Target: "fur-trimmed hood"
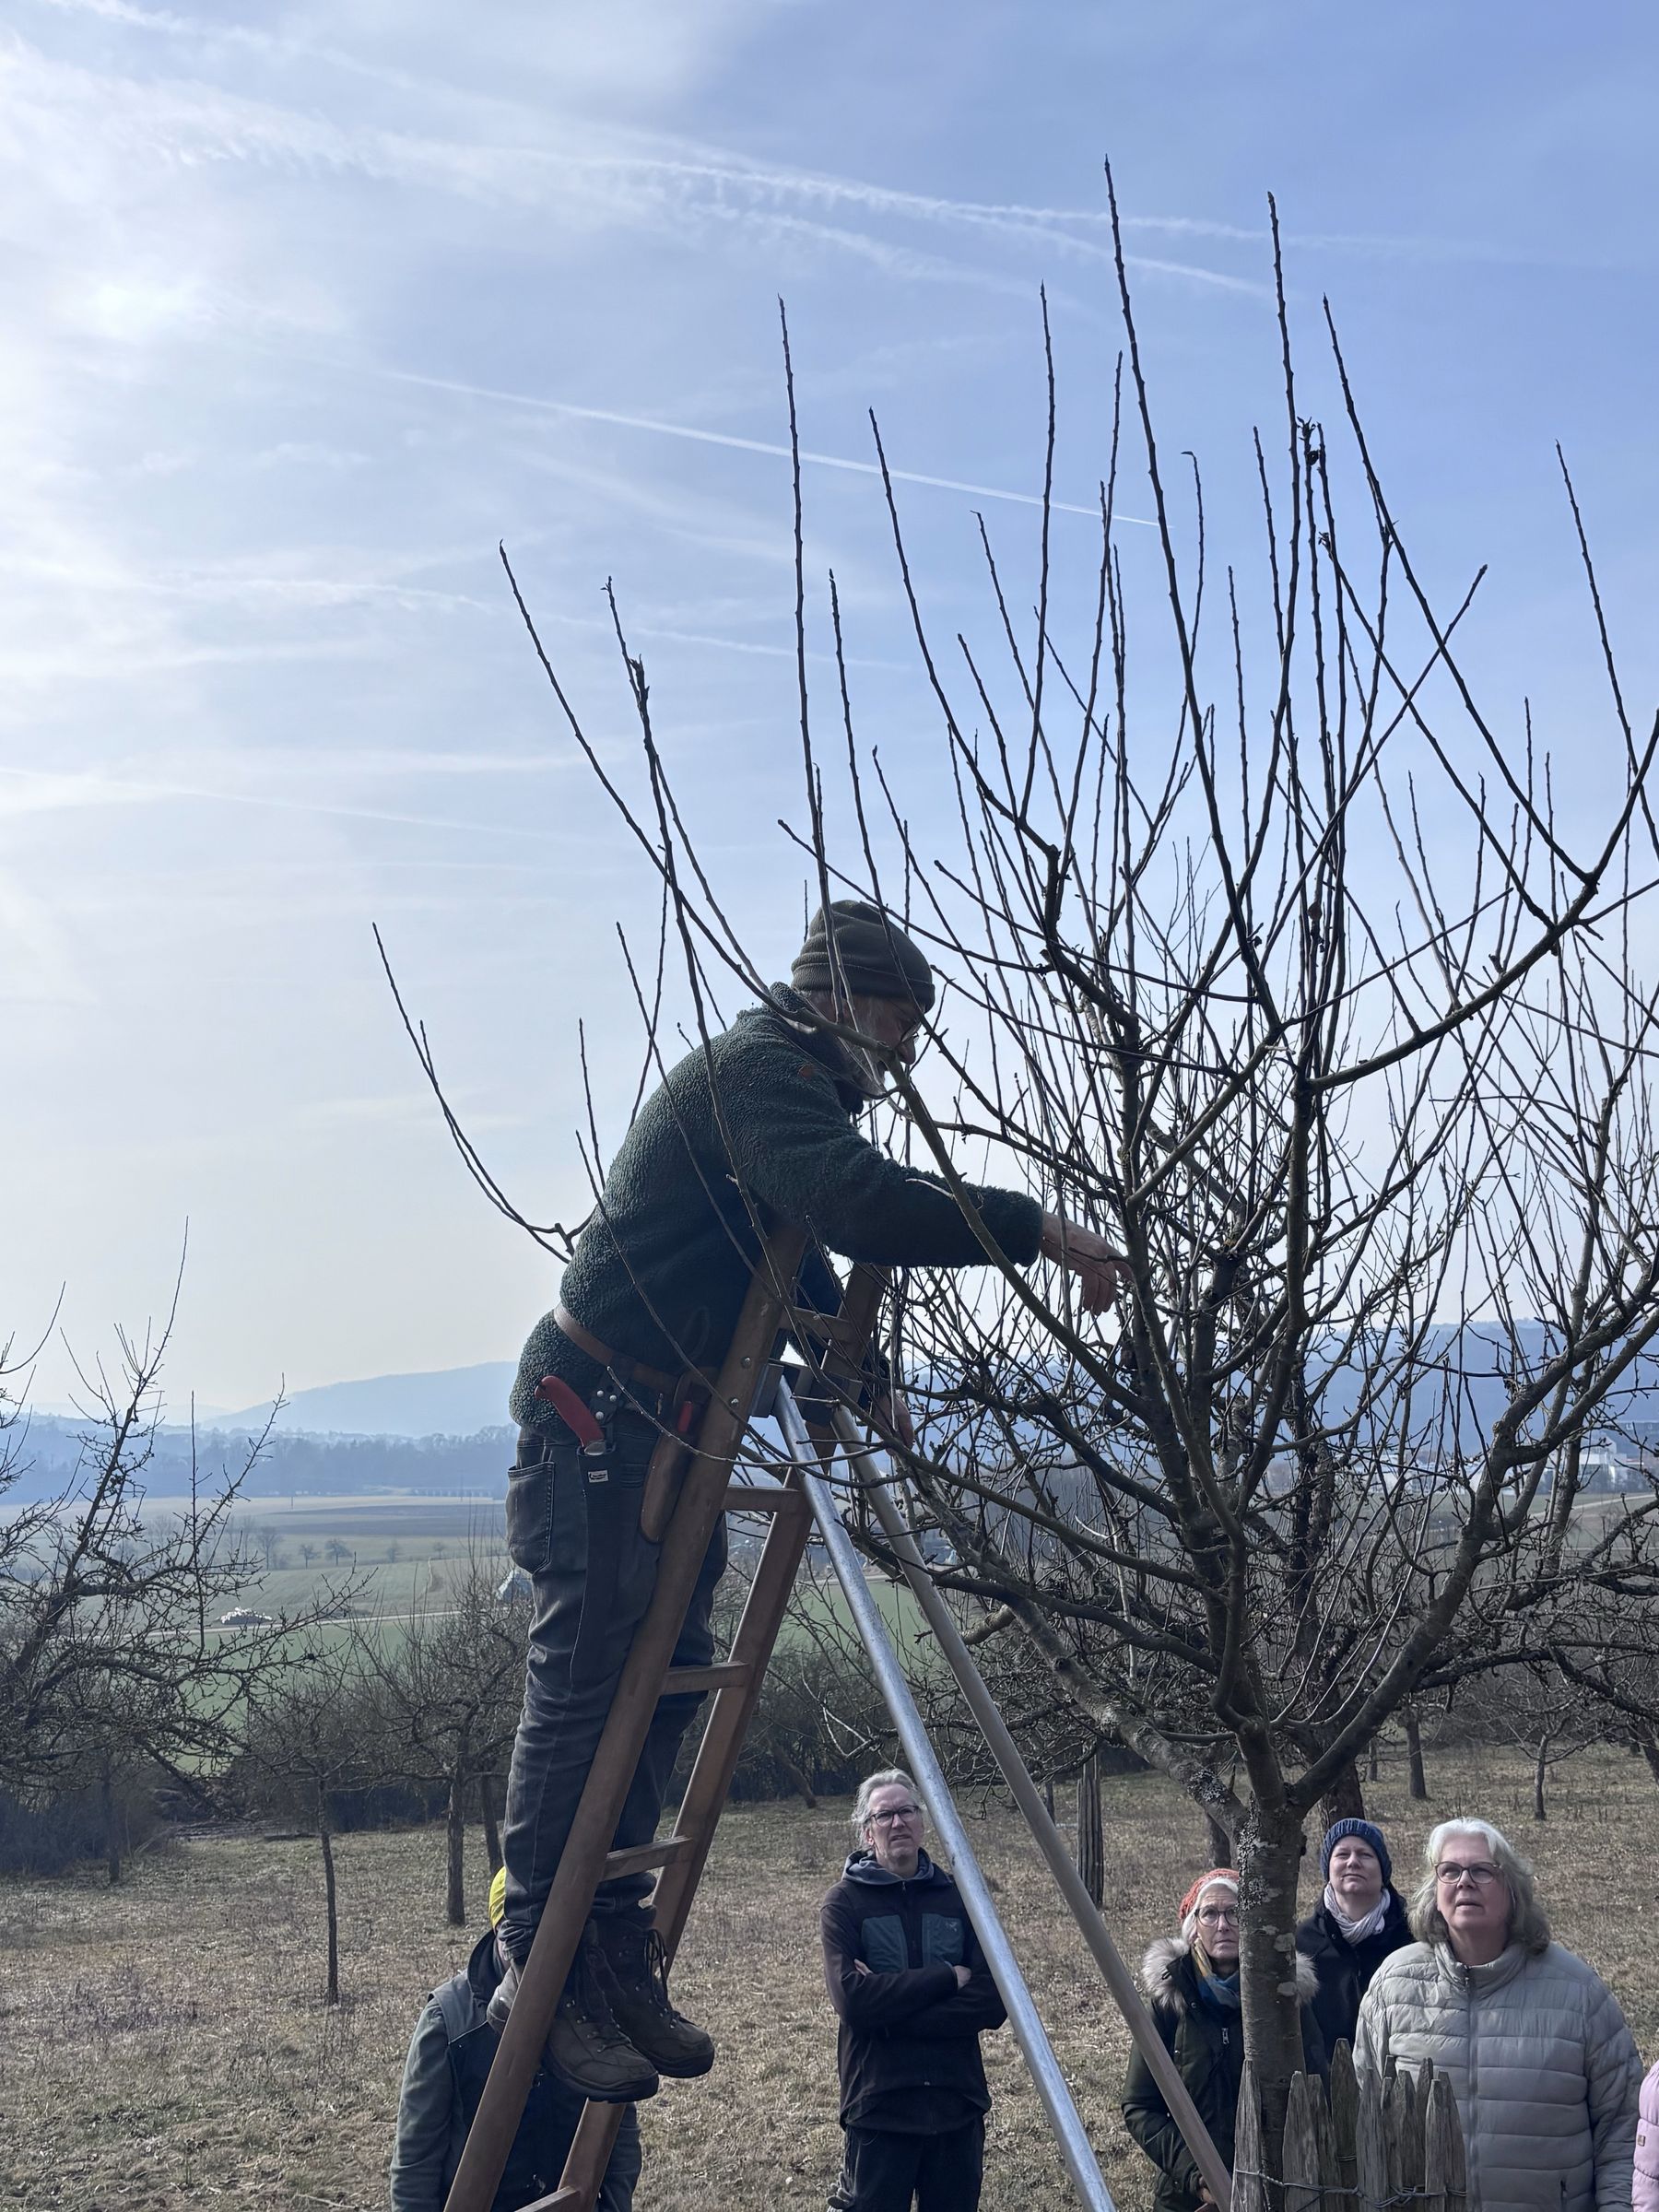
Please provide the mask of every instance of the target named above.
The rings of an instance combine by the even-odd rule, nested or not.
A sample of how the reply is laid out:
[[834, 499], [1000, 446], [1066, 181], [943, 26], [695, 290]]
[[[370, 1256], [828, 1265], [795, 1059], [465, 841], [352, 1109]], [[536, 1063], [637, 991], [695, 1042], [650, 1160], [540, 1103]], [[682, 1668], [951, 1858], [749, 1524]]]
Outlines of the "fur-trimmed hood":
[[[1185, 2013], [1196, 1998], [1198, 1970], [1191, 1956], [1191, 1947], [1186, 1938], [1178, 1936], [1159, 1937], [1147, 1947], [1139, 1974], [1143, 1989], [1152, 2006], [1178, 2015]], [[1312, 1960], [1299, 1953], [1294, 1959], [1298, 2003], [1311, 2003], [1317, 1990], [1317, 1975]]]

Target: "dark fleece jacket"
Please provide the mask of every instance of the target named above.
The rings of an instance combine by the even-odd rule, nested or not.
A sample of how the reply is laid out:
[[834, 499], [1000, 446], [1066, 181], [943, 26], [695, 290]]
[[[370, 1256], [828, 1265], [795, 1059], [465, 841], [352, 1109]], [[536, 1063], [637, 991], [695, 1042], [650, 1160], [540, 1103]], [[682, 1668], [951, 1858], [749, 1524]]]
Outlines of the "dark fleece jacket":
[[[820, 1245], [849, 1259], [879, 1265], [956, 1266], [983, 1263], [983, 1251], [943, 1181], [890, 1159], [852, 1125], [864, 1100], [839, 1043], [814, 1030], [797, 995], [779, 984], [776, 1006], [758, 1006], [678, 1063], [641, 1107], [611, 1167], [595, 1214], [582, 1232], [561, 1284], [561, 1300], [587, 1329], [618, 1351], [667, 1371], [720, 1360], [736, 1321], [759, 1248], [743, 1194], [752, 1201], [765, 1232], [782, 1222], [805, 1227]], [[600, 1380], [596, 1367], [561, 1335], [549, 1313], [531, 1332], [510, 1399], [517, 1422], [558, 1428], [558, 1416], [533, 1395], [542, 1375], [556, 1374], [584, 1394]], [[1027, 1265], [1038, 1255], [1042, 1209], [1028, 1195], [971, 1185], [970, 1196], [987, 1230], [1011, 1260]], [[801, 1283], [807, 1303], [833, 1312], [836, 1293], [825, 1262], [810, 1250]]]
[[[1162, 1938], [1149, 1947], [1142, 1968], [1142, 1982], [1151, 2005], [1154, 2020], [1224, 2164], [1233, 2163], [1235, 2120], [1243, 2057], [1241, 2014], [1217, 2010], [1200, 1996], [1200, 1974], [1184, 1938]], [[1128, 2130], [1159, 2171], [1154, 2194], [1155, 2212], [1195, 2212], [1202, 2188], [1201, 2174], [1175, 2124], [1149, 2068], [1137, 2048], [1132, 2053], [1121, 2102]], [[1309, 2072], [1324, 2076], [1328, 2061], [1310, 2006], [1316, 1983], [1311, 1962], [1298, 1955], [1297, 1978], [1305, 2059]]]
[[[822, 1905], [820, 1918], [827, 1988], [840, 2018], [838, 2047], [841, 2124], [900, 2133], [943, 2133], [987, 2111], [990, 2101], [978, 2038], [1003, 2024], [1006, 2015], [955, 1882], [922, 1853], [916, 1874], [903, 1880], [883, 1870], [867, 1852], [854, 1851]], [[959, 1963], [971, 1971], [967, 1983], [959, 1986], [953, 1970]]]
[[1382, 1960], [1413, 1941], [1406, 1902], [1390, 1885], [1388, 1914], [1381, 1930], [1356, 1944], [1350, 1943], [1323, 1901], [1298, 1927], [1297, 1950], [1312, 1962], [1319, 1984], [1312, 2005], [1327, 2051], [1334, 2052], [1338, 2040], [1353, 2044], [1360, 2001]]

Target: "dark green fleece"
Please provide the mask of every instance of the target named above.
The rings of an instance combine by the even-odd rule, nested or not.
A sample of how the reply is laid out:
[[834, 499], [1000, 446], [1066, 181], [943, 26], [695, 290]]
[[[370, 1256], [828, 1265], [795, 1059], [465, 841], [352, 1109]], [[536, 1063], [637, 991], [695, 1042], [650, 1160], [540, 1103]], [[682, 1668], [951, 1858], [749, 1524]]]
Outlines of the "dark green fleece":
[[[762, 1005], [678, 1063], [640, 1111], [612, 1165], [594, 1217], [582, 1233], [560, 1286], [560, 1300], [581, 1323], [615, 1350], [667, 1371], [720, 1360], [746, 1295], [758, 1244], [742, 1193], [747, 1193], [765, 1233], [784, 1221], [805, 1227], [818, 1244], [846, 1259], [883, 1265], [957, 1266], [983, 1264], [984, 1253], [949, 1189], [937, 1178], [891, 1159], [852, 1125], [863, 1100], [840, 1047], [810, 1026]], [[533, 1397], [539, 1378], [552, 1372], [584, 1393], [599, 1380], [599, 1370], [561, 1335], [549, 1313], [530, 1333], [509, 1404], [519, 1424], [558, 1426], [558, 1416]], [[1038, 1255], [1042, 1209], [1029, 1195], [968, 1185], [983, 1224], [1010, 1260], [1028, 1265]], [[802, 1285], [809, 1304], [832, 1305], [830, 1270], [810, 1250]], [[785, 1009], [802, 1003], [782, 984], [772, 994]]]

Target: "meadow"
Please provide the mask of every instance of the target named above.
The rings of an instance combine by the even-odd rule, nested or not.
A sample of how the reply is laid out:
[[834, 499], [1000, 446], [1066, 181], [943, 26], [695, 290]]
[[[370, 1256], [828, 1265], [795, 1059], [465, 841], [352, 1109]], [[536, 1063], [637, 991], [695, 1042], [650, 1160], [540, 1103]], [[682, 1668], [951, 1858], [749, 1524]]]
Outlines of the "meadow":
[[[425, 1992], [461, 1963], [472, 1937], [442, 1924], [442, 1831], [351, 1834], [339, 1839], [344, 2002], [323, 2006], [323, 1896], [315, 1841], [246, 1829], [177, 1837], [141, 1856], [115, 1891], [93, 1870], [0, 1888], [0, 2198], [7, 2212], [174, 2212], [206, 2205], [278, 2212], [358, 2212], [384, 2202], [384, 2171], [404, 2051]], [[718, 2033], [723, 2055], [707, 2081], [670, 2085], [641, 2112], [648, 2154], [638, 2212], [820, 2205], [837, 2165], [833, 2018], [822, 1990], [816, 1910], [847, 1845], [846, 1804], [735, 1806], [726, 1814], [676, 1974], [682, 2003]], [[1367, 1798], [1408, 1870], [1432, 1821], [1462, 1809], [1494, 1818], [1534, 1861], [1560, 1938], [1593, 1961], [1619, 1994], [1645, 2053], [1659, 2048], [1659, 2005], [1646, 1949], [1659, 1884], [1646, 1840], [1659, 1796], [1641, 1760], [1587, 1752], [1559, 1773], [1546, 1825], [1530, 1819], [1530, 1777], [1519, 1759], [1446, 1750], [1430, 1771], [1431, 1802], [1414, 1806], [1391, 1757]], [[1037, 1998], [1124, 2212], [1147, 2212], [1149, 2177], [1115, 2110], [1128, 2039], [1017, 1820], [989, 1801], [970, 1820]], [[1203, 1823], [1175, 1790], [1145, 1774], [1105, 1782], [1107, 1917], [1130, 1956], [1172, 1924], [1176, 1900], [1205, 1860]], [[1005, 2032], [986, 2041], [994, 2098], [987, 2156], [986, 2212], [1072, 2203], [1012, 2039]], [[481, 1846], [469, 1837], [469, 1907], [481, 1921], [486, 1869]]]

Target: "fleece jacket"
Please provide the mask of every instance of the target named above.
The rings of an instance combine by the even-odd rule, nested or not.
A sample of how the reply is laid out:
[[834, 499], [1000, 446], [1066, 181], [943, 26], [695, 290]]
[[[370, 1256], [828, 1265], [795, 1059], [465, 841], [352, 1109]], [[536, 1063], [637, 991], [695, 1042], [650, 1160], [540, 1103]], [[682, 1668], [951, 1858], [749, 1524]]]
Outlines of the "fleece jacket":
[[[865, 1100], [839, 1042], [815, 1030], [798, 995], [778, 984], [771, 1004], [752, 1008], [679, 1062], [641, 1108], [613, 1162], [594, 1216], [582, 1231], [560, 1285], [560, 1300], [585, 1328], [615, 1351], [667, 1371], [720, 1361], [730, 1340], [759, 1249], [751, 1204], [763, 1235], [784, 1223], [805, 1228], [816, 1244], [855, 1263], [953, 1267], [984, 1263], [984, 1251], [943, 1180], [891, 1159], [853, 1125]], [[512, 1416], [520, 1425], [559, 1430], [559, 1416], [534, 1396], [540, 1377], [553, 1373], [584, 1394], [600, 1382], [599, 1368], [563, 1335], [549, 1313], [531, 1332], [510, 1397]], [[1038, 1256], [1042, 1209], [1028, 1195], [972, 1184], [967, 1193], [984, 1227], [1011, 1261], [1027, 1265]], [[801, 1286], [809, 1306], [834, 1312], [837, 1299], [828, 1265], [810, 1247]]]
[[[979, 2045], [980, 2033], [1002, 2026], [1006, 2015], [956, 1883], [923, 1852], [915, 1874], [902, 1879], [882, 1869], [869, 1853], [856, 1850], [822, 1903], [820, 1923], [827, 1988], [839, 2018], [838, 2057], [842, 2126], [901, 2133], [943, 2133], [963, 2125], [989, 2109], [990, 2098]], [[969, 1981], [959, 1985], [954, 1968], [968, 1968]]]

